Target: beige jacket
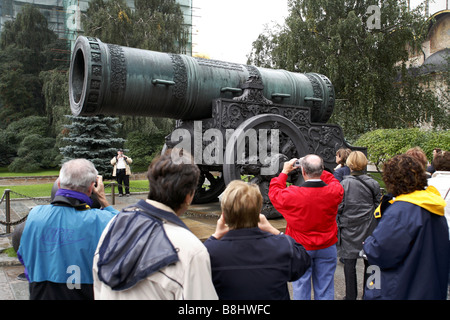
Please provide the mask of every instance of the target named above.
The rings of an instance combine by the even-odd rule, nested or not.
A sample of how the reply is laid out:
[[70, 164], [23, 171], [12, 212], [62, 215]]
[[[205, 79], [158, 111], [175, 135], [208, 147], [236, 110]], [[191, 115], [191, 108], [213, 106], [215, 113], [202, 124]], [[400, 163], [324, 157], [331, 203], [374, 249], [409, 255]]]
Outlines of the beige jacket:
[[[101, 237], [95, 253], [93, 265], [94, 293], [95, 300], [142, 300], [146, 299], [163, 300], [214, 300], [218, 299], [212, 280], [211, 271], [210, 258], [206, 248], [196, 236], [188, 230], [182, 227], [169, 222], [165, 221], [164, 225], [164, 229], [169, 239], [178, 252], [179, 261], [174, 264], [168, 266], [142, 280], [129, 289], [121, 291], [114, 291], [104, 283], [99, 280], [97, 272], [98, 253], [107, 231], [113, 219], [105, 229]], [[146, 200], [152, 205], [165, 211], [173, 212], [172, 209], [158, 202]]]
[[[127, 158], [125, 162], [126, 170], [126, 175], [131, 175], [131, 170], [129, 165], [132, 163], [132, 159], [129, 157], [125, 155], [123, 156], [127, 157]], [[110, 163], [114, 166], [112, 176], [114, 177], [116, 176], [117, 166], [117, 158], [116, 156], [111, 159]]]

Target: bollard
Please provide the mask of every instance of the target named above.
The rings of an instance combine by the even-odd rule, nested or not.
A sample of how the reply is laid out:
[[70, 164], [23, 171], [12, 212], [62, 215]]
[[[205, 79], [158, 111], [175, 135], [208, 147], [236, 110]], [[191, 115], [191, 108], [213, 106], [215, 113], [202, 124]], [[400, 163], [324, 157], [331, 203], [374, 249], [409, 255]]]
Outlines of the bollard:
[[111, 199], [112, 205], [115, 205], [115, 182], [112, 182], [111, 185]]
[[10, 224], [10, 189], [5, 189], [5, 207], [6, 223], [6, 232], [7, 234], [11, 232], [9, 222]]

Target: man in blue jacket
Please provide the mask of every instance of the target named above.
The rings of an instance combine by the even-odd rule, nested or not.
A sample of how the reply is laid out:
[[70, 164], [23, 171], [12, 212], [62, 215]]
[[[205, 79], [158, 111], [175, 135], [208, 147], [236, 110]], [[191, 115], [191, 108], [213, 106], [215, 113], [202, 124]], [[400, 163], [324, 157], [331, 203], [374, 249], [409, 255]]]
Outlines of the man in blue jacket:
[[365, 299], [410, 299], [414, 300], [425, 299], [446, 299], [450, 248], [448, 227], [444, 214], [445, 201], [441, 198], [436, 188], [432, 186], [427, 187], [427, 180], [426, 175], [420, 163], [409, 155], [398, 155], [385, 164], [383, 178], [387, 189], [394, 197], [393, 201], [384, 212], [376, 229], [364, 242], [363, 249], [371, 266], [372, 273], [367, 281], [365, 293]]
[[[18, 254], [20, 260], [25, 267], [25, 273], [29, 281], [30, 295], [30, 300], [77, 299], [93, 299], [93, 279], [92, 272], [94, 252], [102, 232], [108, 223], [118, 212], [108, 204], [105, 196], [103, 182], [92, 162], [84, 159], [75, 159], [64, 163], [60, 171], [58, 182], [58, 189], [51, 204], [34, 207], [29, 213], [21, 239]], [[94, 192], [97, 196], [97, 200], [103, 209], [93, 209], [91, 196]]]

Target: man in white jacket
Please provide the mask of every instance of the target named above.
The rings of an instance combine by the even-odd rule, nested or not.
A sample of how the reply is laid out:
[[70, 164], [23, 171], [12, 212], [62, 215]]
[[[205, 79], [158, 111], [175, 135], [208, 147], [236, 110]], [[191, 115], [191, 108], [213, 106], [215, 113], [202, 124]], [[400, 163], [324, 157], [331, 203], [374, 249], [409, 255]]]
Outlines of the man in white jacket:
[[[440, 193], [442, 197], [446, 202], [445, 212], [445, 216], [449, 229], [449, 235], [450, 233], [450, 151], [441, 151], [441, 152], [434, 154], [433, 162], [433, 166], [436, 171], [433, 173], [432, 178], [428, 179], [428, 184], [437, 188]], [[448, 290], [447, 299], [450, 299], [450, 269], [449, 271]]]
[[450, 151], [442, 151], [435, 156], [433, 160], [433, 165], [436, 170], [433, 174], [432, 178], [428, 179], [428, 185], [432, 185], [436, 187], [447, 204], [445, 208], [445, 215], [449, 228], [449, 234], [450, 232]]
[[118, 185], [119, 197], [123, 197], [123, 193], [122, 182], [125, 187], [125, 192], [126, 196], [130, 196], [129, 185], [129, 178], [131, 174], [130, 164], [132, 163], [132, 159], [124, 154], [122, 149], [118, 149], [117, 155], [112, 158], [110, 162], [113, 167], [113, 171], [112, 176], [116, 178]]
[[212, 281], [209, 253], [201, 242], [186, 226], [179, 217], [186, 211], [192, 200], [198, 182], [199, 170], [195, 164], [185, 164], [189, 161], [183, 161], [181, 165], [173, 163], [169, 150], [163, 155], [154, 161], [149, 168], [148, 175], [151, 188], [147, 200], [141, 200], [136, 204], [122, 210], [117, 217], [110, 222], [101, 236], [94, 258], [93, 271], [95, 299], [175, 299], [210, 300], [218, 298]]

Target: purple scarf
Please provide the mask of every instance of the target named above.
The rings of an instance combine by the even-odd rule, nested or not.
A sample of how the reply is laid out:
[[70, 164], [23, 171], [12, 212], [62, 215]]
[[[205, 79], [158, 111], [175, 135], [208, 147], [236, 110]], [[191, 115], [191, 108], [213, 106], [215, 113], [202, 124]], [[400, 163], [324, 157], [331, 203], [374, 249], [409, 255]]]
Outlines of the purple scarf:
[[83, 203], [85, 203], [92, 207], [93, 203], [92, 199], [85, 194], [83, 193], [67, 189], [58, 189], [55, 195], [56, 196], [60, 196], [73, 198], [79, 200]]

